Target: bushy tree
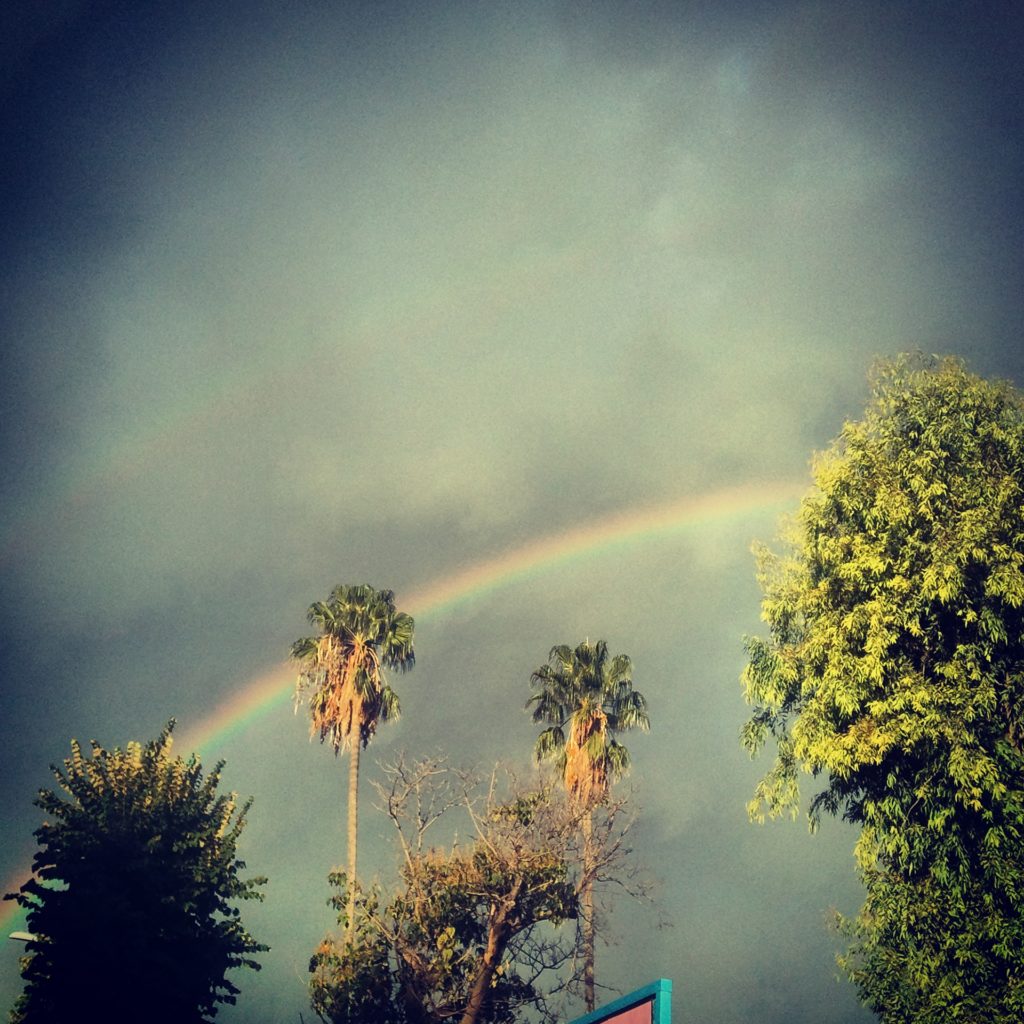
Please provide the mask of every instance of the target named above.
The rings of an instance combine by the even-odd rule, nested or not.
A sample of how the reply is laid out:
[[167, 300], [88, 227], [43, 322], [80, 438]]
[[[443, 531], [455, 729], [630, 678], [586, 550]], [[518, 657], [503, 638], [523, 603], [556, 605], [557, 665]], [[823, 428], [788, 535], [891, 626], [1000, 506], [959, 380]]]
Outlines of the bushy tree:
[[[377, 888], [360, 893], [352, 941], [325, 939], [311, 961], [313, 1007], [324, 1020], [339, 1024], [442, 1024], [511, 1024], [527, 1006], [551, 1020], [546, 997], [565, 986], [578, 950], [577, 929], [560, 927], [578, 916], [580, 877], [573, 867], [581, 833], [580, 812], [549, 784], [499, 797], [493, 784], [485, 786], [433, 759], [410, 764], [400, 761], [389, 770], [389, 785], [381, 787], [382, 803], [396, 827], [401, 854], [398, 885], [389, 892]], [[601, 817], [602, 847], [597, 870], [611, 870], [622, 859], [624, 830], [616, 824], [617, 806]], [[428, 846], [424, 836], [441, 818], [455, 813], [466, 828], [463, 842], [444, 847]], [[347, 935], [349, 898], [345, 874], [330, 876], [337, 893], [332, 900]]]
[[225, 974], [238, 966], [260, 969], [252, 954], [267, 950], [244, 930], [234, 900], [260, 899], [264, 878], [241, 879], [245, 865], [235, 854], [250, 803], [238, 807], [235, 794], [217, 795], [222, 762], [204, 778], [198, 758], [170, 758], [172, 721], [154, 742], [106, 750], [93, 741], [89, 757], [72, 740], [71, 757], [52, 769], [59, 790], [41, 790], [36, 801], [48, 818], [35, 833], [39, 846], [33, 862], [33, 877], [12, 898], [28, 910], [27, 923], [33, 936], [21, 965], [26, 988], [10, 1019], [17, 1024], [42, 1024], [78, 1020], [208, 1021], [221, 1003], [234, 1003], [238, 990]]
[[[417, 1019], [414, 1013], [407, 1013], [399, 991], [391, 943], [378, 923], [381, 919], [381, 892], [377, 885], [351, 898], [346, 873], [333, 871], [327, 878], [334, 891], [328, 903], [336, 910], [346, 938], [342, 943], [332, 936], [325, 937], [310, 961], [309, 970], [313, 976], [310, 987], [311, 1005], [321, 1020], [335, 1024], [406, 1024]], [[351, 929], [348, 921], [355, 906], [355, 915]]]
[[859, 916], [845, 923], [854, 943], [843, 960], [864, 1001], [889, 1022], [1020, 1022], [1024, 1014], [1024, 408], [1016, 389], [969, 374], [958, 360], [903, 359], [879, 366], [866, 416], [847, 426], [814, 466], [815, 487], [803, 501], [783, 553], [758, 552], [769, 639], [749, 639], [744, 684], [754, 711], [742, 739], [753, 754], [770, 735], [778, 743], [775, 763], [758, 786], [750, 810], [756, 818], [796, 809], [801, 770], [826, 779], [810, 806], [812, 825], [826, 811], [862, 825], [856, 853], [868, 896]]

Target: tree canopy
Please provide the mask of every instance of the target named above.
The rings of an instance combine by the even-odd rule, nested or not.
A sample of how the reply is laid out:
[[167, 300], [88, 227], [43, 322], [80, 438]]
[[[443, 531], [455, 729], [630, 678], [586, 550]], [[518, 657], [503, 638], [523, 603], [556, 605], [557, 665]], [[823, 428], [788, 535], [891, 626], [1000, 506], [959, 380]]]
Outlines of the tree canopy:
[[[381, 802], [396, 828], [400, 853], [399, 882], [390, 892], [377, 887], [360, 893], [354, 932], [342, 945], [328, 936], [311, 960], [313, 1007], [325, 1021], [374, 1024], [512, 1024], [528, 1006], [545, 1019], [554, 1020], [546, 1001], [552, 990], [564, 989], [578, 950], [577, 929], [559, 927], [577, 918], [582, 877], [576, 867], [582, 809], [547, 784], [500, 793], [495, 779], [480, 780], [432, 758], [409, 764], [402, 759], [388, 769], [388, 784], [379, 787]], [[603, 876], [618, 872], [627, 853], [617, 805], [602, 814], [592, 871]], [[445, 848], [426, 842], [427, 835], [441, 819], [453, 816], [463, 823], [462, 839]], [[337, 893], [331, 900], [348, 935], [349, 900], [347, 877], [337, 872], [330, 877]]]
[[236, 967], [260, 968], [252, 954], [268, 950], [245, 931], [233, 901], [260, 899], [264, 878], [241, 879], [245, 865], [235, 854], [250, 803], [238, 806], [235, 794], [217, 794], [222, 762], [204, 778], [198, 758], [170, 758], [172, 721], [155, 741], [107, 750], [93, 741], [89, 757], [72, 740], [70, 757], [52, 770], [60, 791], [41, 790], [36, 801], [48, 818], [35, 833], [39, 846], [33, 862], [33, 877], [12, 898], [28, 910], [27, 924], [34, 937], [21, 964], [26, 989], [10, 1017], [15, 1024], [38, 1024], [85, 1019], [172, 1021], [184, 1024], [212, 1019], [220, 1003], [234, 1003], [238, 990], [225, 974]]
[[845, 924], [855, 941], [844, 961], [865, 1002], [889, 1021], [1020, 1021], [1024, 1016], [1024, 577], [1024, 401], [1009, 384], [982, 380], [956, 361], [903, 358], [877, 367], [870, 405], [814, 463], [814, 485], [788, 529], [783, 551], [757, 550], [768, 639], [750, 638], [743, 682], [753, 712], [741, 736], [752, 755], [771, 737], [778, 746], [774, 763], [757, 787], [749, 811], [756, 818], [797, 810], [801, 771], [824, 779], [809, 807], [813, 826], [823, 813], [840, 814], [862, 827], [856, 850], [868, 897], [858, 918]]

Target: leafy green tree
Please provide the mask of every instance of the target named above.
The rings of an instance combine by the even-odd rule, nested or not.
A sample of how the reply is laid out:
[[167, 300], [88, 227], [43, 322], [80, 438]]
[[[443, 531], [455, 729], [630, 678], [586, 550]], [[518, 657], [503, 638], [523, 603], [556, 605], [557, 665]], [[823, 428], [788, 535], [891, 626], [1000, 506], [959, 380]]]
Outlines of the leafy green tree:
[[309, 969], [313, 976], [310, 989], [312, 1007], [321, 1020], [335, 1024], [407, 1024], [416, 1018], [405, 1011], [392, 960], [392, 947], [379, 925], [381, 893], [377, 887], [356, 894], [356, 910], [352, 929], [347, 925], [354, 905], [349, 895], [347, 878], [343, 872], [331, 872], [329, 882], [335, 890], [329, 902], [338, 912], [338, 919], [347, 937], [342, 945], [331, 936], [325, 937], [310, 961]]
[[[391, 768], [382, 801], [398, 830], [402, 854], [398, 885], [389, 895], [378, 888], [359, 893], [355, 929], [350, 931], [351, 898], [345, 875], [337, 872], [330, 878], [338, 893], [331, 899], [348, 938], [342, 945], [327, 937], [311, 961], [313, 1006], [322, 1019], [336, 1024], [440, 1024], [446, 1020], [469, 1024], [511, 1024], [525, 1005], [546, 1012], [541, 978], [572, 960], [576, 944], [559, 936], [558, 926], [577, 915], [578, 892], [569, 857], [579, 833], [579, 812], [544, 787], [497, 798], [493, 779], [482, 797], [476, 782], [433, 759], [409, 765], [402, 761]], [[471, 837], [446, 849], [426, 845], [423, 838], [436, 821], [459, 808]], [[614, 837], [605, 847], [605, 865], [620, 855], [621, 846]]]
[[[358, 786], [361, 749], [366, 747], [380, 722], [397, 718], [400, 710], [399, 699], [382, 674], [385, 667], [404, 671], [414, 667], [414, 620], [407, 614], [396, 611], [392, 590], [378, 591], [368, 585], [338, 585], [333, 589], [326, 602], [317, 601], [308, 608], [308, 621], [319, 629], [319, 635], [299, 639], [292, 645], [291, 655], [302, 663], [297, 688], [297, 697], [307, 692], [311, 718], [311, 735], [319, 734], [321, 742], [329, 739], [336, 755], [344, 748], [350, 753], [348, 791], [347, 836], [347, 876], [353, 882], [349, 892], [356, 899], [358, 820]], [[350, 927], [354, 926], [354, 914], [349, 913]]]
[[570, 796], [584, 812], [580, 821], [584, 832], [581, 925], [583, 931], [584, 999], [588, 1013], [594, 1009], [595, 997], [594, 965], [595, 957], [594, 875], [591, 853], [593, 830], [592, 810], [606, 799], [610, 784], [629, 768], [629, 750], [615, 739], [618, 732], [634, 728], [649, 729], [645, 698], [633, 688], [631, 660], [625, 654], [610, 657], [606, 642], [583, 642], [573, 649], [565, 645], [552, 647], [548, 661], [530, 676], [534, 692], [527, 703], [535, 723], [548, 723], [535, 742], [537, 760], [553, 759]]
[[742, 742], [753, 755], [770, 736], [778, 744], [775, 762], [758, 786], [749, 811], [756, 818], [797, 810], [799, 772], [825, 777], [825, 785], [809, 805], [812, 827], [824, 811], [862, 825], [855, 853], [868, 895], [859, 916], [844, 924], [854, 941], [843, 961], [865, 1002], [889, 1022], [1014, 1022], [1024, 1019], [1024, 413], [1022, 397], [1009, 384], [982, 380], [951, 359], [928, 362], [904, 358], [878, 367], [871, 401], [862, 421], [846, 424], [838, 440], [815, 462], [813, 490], [803, 501], [782, 554], [757, 553], [769, 639], [750, 639], [743, 682], [754, 713], [743, 729]]
[[21, 965], [26, 988], [10, 1018], [16, 1024], [53, 1024], [58, 1021], [143, 1019], [181, 1024], [211, 1020], [220, 1003], [234, 1003], [239, 989], [225, 977], [228, 969], [261, 967], [251, 955], [268, 950], [245, 931], [233, 900], [262, 899], [263, 878], [241, 879], [244, 864], [235, 854], [250, 803], [237, 807], [235, 794], [217, 795], [222, 762], [204, 779], [198, 758], [170, 758], [172, 721], [154, 742], [107, 751], [93, 741], [90, 757], [72, 740], [71, 757], [52, 769], [60, 791], [41, 790], [36, 801], [48, 818], [35, 833], [39, 846], [33, 862], [33, 877], [12, 898], [28, 911], [27, 924], [33, 936]]

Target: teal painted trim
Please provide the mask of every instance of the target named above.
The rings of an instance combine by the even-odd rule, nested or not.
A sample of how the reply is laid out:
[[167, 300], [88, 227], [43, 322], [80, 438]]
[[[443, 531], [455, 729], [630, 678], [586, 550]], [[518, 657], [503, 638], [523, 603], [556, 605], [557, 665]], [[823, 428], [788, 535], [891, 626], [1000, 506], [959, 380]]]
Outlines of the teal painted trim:
[[570, 1024], [598, 1024], [617, 1013], [625, 1011], [646, 1001], [652, 1001], [652, 1024], [671, 1024], [671, 1005], [672, 983], [670, 979], [659, 979], [652, 983], [572, 1021]]

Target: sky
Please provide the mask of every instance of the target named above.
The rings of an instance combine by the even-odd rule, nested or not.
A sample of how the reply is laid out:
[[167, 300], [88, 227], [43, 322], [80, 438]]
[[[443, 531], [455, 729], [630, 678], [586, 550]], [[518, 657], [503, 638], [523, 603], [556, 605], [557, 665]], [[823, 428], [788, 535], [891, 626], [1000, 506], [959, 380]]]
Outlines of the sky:
[[[340, 582], [387, 587], [416, 619], [416, 670], [394, 680], [404, 715], [380, 730], [364, 761], [361, 869], [388, 879], [395, 853], [368, 791], [382, 758], [443, 752], [461, 764], [527, 766], [536, 731], [524, 709], [531, 675], [555, 644], [601, 639], [630, 656], [653, 723], [650, 734], [623, 737], [633, 754], [637, 856], [658, 879], [657, 908], [620, 904], [596, 972], [609, 997], [668, 976], [679, 1024], [870, 1021], [835, 968], [830, 912], [859, 906], [850, 827], [829, 821], [812, 837], [803, 822], [748, 823], [744, 806], [769, 759], [751, 762], [741, 749], [743, 638], [761, 629], [751, 542], [771, 540], [810, 482], [810, 458], [865, 408], [871, 362], [906, 350], [960, 355], [976, 373], [1023, 382], [1022, 7], [1011, 3], [530, 3], [149, 3], [15, 0], [0, 16], [0, 561], [0, 751], [0, 879], [9, 890], [25, 877], [41, 815], [31, 802], [74, 737], [113, 746], [154, 737], [173, 715], [179, 752], [226, 760], [224, 785], [254, 800], [241, 851], [251, 872], [270, 876], [265, 902], [242, 913], [253, 935], [272, 946], [260, 974], [235, 973], [241, 998], [217, 1017], [228, 1023], [308, 1020], [307, 959], [332, 922], [325, 875], [343, 859], [346, 763], [314, 742], [288, 699], [296, 672], [285, 661], [310, 604]], [[0, 1011], [20, 990], [13, 942], [0, 957]]]

